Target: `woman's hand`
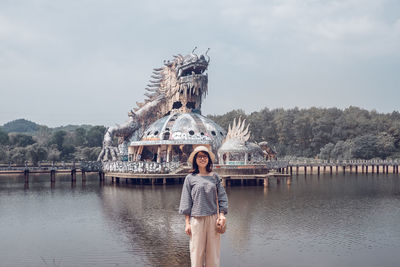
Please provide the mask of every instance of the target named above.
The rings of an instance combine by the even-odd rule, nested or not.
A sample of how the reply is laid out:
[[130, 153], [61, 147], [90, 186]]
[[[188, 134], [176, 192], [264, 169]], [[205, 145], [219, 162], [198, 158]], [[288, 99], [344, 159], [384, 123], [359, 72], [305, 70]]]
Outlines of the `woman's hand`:
[[191, 216], [187, 215], [185, 217], [185, 233], [190, 236], [191, 236], [191, 228], [190, 221], [190, 217]]
[[222, 227], [224, 226], [226, 222], [226, 218], [224, 214], [225, 213], [220, 213], [218, 220], [218, 224], [222, 226]]
[[191, 236], [191, 227], [190, 223], [186, 223], [185, 226], [185, 233], [190, 236]]

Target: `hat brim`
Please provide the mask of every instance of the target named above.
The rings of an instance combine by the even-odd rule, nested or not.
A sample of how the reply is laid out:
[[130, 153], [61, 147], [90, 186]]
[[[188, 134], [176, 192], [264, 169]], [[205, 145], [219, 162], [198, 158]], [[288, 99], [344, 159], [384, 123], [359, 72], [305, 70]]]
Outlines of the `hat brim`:
[[208, 154], [210, 156], [212, 163], [215, 161], [215, 156], [213, 152], [211, 150], [204, 146], [198, 146], [193, 150], [188, 159], [188, 161], [193, 167], [193, 162], [195, 155], [199, 152], [204, 152]]

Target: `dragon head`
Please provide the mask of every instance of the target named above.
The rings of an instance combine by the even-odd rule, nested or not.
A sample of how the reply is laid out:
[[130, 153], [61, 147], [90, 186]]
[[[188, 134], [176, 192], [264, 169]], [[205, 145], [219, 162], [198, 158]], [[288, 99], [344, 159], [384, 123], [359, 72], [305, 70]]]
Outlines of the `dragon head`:
[[137, 108], [133, 111], [138, 114], [146, 110], [151, 110], [156, 112], [159, 118], [168, 114], [178, 112], [184, 113], [187, 112], [200, 112], [202, 100], [206, 95], [208, 91], [208, 76], [206, 72], [211, 58], [207, 55], [209, 48], [204, 55], [195, 55], [196, 46], [189, 55], [183, 56], [181, 54], [175, 55], [171, 61], [164, 61], [164, 66], [160, 68], [155, 68], [151, 77], [150, 82], [147, 86], [145, 95], [147, 98], [144, 103], [137, 103]]

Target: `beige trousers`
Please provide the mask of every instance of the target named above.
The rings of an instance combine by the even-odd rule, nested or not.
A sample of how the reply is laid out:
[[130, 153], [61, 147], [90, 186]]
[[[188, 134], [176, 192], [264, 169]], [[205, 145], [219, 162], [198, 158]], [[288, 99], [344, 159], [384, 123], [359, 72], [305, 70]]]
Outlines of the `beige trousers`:
[[191, 226], [190, 249], [191, 266], [194, 267], [218, 267], [220, 263], [220, 234], [216, 232], [215, 227], [217, 216], [216, 214], [214, 215], [198, 217], [191, 217], [190, 222]]

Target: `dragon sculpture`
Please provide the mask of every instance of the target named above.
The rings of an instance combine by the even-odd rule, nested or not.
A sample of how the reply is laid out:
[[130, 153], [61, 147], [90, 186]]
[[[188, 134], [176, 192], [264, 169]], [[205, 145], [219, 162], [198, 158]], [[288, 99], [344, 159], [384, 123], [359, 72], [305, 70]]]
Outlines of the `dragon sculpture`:
[[[145, 96], [147, 97], [143, 103], [136, 102], [137, 107], [132, 110], [128, 113], [129, 119], [124, 125], [118, 125], [108, 128], [103, 140], [103, 147], [98, 157], [98, 161], [114, 161], [124, 159], [128, 153], [128, 146], [131, 141], [138, 141], [147, 127], [152, 123], [161, 118], [169, 114], [176, 112], [200, 112], [202, 100], [207, 94], [208, 90], [208, 76], [206, 72], [211, 58], [207, 54], [209, 50], [208, 48], [204, 55], [195, 55], [196, 46], [189, 55], [183, 56], [180, 54], [174, 56], [173, 60], [169, 61], [164, 61], [164, 66], [160, 68], [155, 68], [151, 77], [150, 82], [147, 86]], [[113, 138], [118, 136], [118, 146], [113, 145]]]

